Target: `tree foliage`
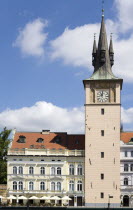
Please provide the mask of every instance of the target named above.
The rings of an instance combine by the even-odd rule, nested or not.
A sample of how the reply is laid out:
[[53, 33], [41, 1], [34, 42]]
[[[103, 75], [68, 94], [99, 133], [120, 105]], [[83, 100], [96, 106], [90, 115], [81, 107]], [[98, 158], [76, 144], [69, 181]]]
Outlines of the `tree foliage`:
[[10, 143], [9, 136], [11, 132], [11, 130], [7, 130], [5, 127], [4, 129], [0, 134], [0, 184], [6, 184], [7, 182], [7, 162], [6, 158], [9, 144]]

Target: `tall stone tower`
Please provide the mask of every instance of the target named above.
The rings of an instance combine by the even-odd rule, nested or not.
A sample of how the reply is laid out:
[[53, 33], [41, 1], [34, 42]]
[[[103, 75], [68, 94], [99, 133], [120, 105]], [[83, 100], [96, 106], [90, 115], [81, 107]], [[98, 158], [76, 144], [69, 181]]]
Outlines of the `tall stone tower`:
[[112, 37], [110, 41], [110, 45], [108, 49], [107, 37], [104, 20], [104, 15], [102, 15], [101, 27], [99, 36], [98, 49], [96, 44], [96, 40], [94, 39], [93, 51], [92, 56], [92, 63], [94, 67], [94, 71], [91, 77], [83, 81], [85, 89], [85, 145], [85, 202], [86, 206], [99, 207], [107, 207], [109, 202], [111, 207], [120, 207], [120, 111], [121, 105], [120, 96], [120, 92], [122, 88], [122, 84], [123, 80], [114, 76], [112, 71], [112, 67], [114, 63], [114, 55]]

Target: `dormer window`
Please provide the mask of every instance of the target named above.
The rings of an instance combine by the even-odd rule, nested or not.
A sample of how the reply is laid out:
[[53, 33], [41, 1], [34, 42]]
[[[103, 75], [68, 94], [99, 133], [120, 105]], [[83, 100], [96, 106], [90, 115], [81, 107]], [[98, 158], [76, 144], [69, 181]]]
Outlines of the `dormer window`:
[[54, 143], [60, 144], [61, 142], [61, 137], [59, 136], [57, 136], [54, 141]]
[[20, 134], [18, 141], [16, 142], [21, 143], [26, 143], [26, 137], [21, 135]]
[[44, 141], [44, 139], [40, 138], [38, 138], [37, 141], [39, 143], [43, 143]]
[[30, 145], [30, 148], [33, 149], [34, 147], [34, 145]]

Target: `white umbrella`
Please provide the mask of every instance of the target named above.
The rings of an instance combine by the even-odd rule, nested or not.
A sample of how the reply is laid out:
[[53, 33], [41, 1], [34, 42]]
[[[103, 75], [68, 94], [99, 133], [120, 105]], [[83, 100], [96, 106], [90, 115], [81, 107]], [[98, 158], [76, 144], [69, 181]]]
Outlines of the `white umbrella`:
[[4, 198], [4, 197], [0, 195], [0, 199]]
[[50, 198], [51, 197], [44, 196], [39, 199], [41, 200], [49, 200]]
[[72, 200], [69, 196], [65, 196], [61, 199], [64, 200]]
[[20, 200], [27, 200], [28, 198], [24, 196], [21, 196], [17, 198]]
[[16, 197], [12, 195], [11, 194], [8, 198], [7, 196], [7, 199], [16, 199]]
[[57, 196], [52, 196], [54, 197], [50, 197], [50, 200], [61, 200], [61, 198]]
[[33, 196], [28, 199], [30, 200], [32, 200], [41, 199], [35, 196]]

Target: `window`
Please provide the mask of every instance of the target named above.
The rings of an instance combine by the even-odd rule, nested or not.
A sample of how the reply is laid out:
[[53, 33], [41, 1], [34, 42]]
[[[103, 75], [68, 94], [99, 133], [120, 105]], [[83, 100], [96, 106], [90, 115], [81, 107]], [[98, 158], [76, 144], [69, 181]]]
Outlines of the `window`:
[[104, 130], [101, 130], [101, 136], [104, 136]]
[[57, 182], [57, 191], [61, 191], [61, 183], [59, 182]]
[[44, 159], [41, 159], [41, 161], [44, 161]]
[[34, 169], [31, 165], [29, 168], [29, 174], [34, 174]]
[[34, 184], [31, 180], [29, 183], [29, 190], [34, 190]]
[[39, 143], [43, 143], [44, 141], [44, 139], [40, 138], [38, 138], [37, 141]]
[[101, 179], [104, 179], [104, 174], [101, 174]]
[[78, 175], [82, 175], [82, 165], [80, 163], [78, 166], [77, 173]]
[[59, 167], [57, 167], [57, 175], [61, 175], [61, 168]]
[[17, 182], [15, 180], [13, 183], [13, 190], [17, 190]]
[[69, 175], [74, 175], [74, 165], [72, 164], [70, 164], [69, 169]]
[[133, 157], [133, 151], [131, 151], [131, 157]]
[[46, 183], [42, 182], [40, 184], [40, 190], [45, 190], [45, 184]]
[[23, 182], [21, 181], [19, 181], [19, 190], [23, 190]]
[[77, 186], [77, 191], [82, 191], [82, 181], [78, 181]]
[[128, 185], [128, 178], [124, 178], [124, 185]]
[[101, 152], [101, 158], [104, 158], [104, 152]]
[[26, 137], [21, 135], [20, 134], [18, 141], [16, 142], [21, 143], [26, 143]]
[[13, 168], [13, 174], [17, 174], [17, 167], [15, 165]]
[[69, 183], [69, 191], [74, 191], [74, 181], [71, 180]]
[[33, 161], [33, 159], [30, 159], [30, 161]]
[[55, 167], [52, 167], [51, 170], [51, 175], [55, 175]]
[[101, 198], [104, 198], [104, 194], [105, 193], [101, 192]]
[[55, 191], [55, 182], [51, 182], [51, 191]]
[[125, 157], [129, 156], [128, 155], [127, 151], [125, 151], [124, 154]]
[[18, 171], [19, 174], [23, 174], [23, 167], [21, 166], [19, 166]]
[[40, 174], [43, 175], [45, 174], [45, 167], [41, 167], [40, 170]]
[[131, 164], [130, 167], [130, 171], [133, 171], [133, 164]]
[[104, 109], [102, 107], [101, 111], [101, 115], [104, 115]]
[[124, 164], [124, 171], [128, 171], [128, 164]]

